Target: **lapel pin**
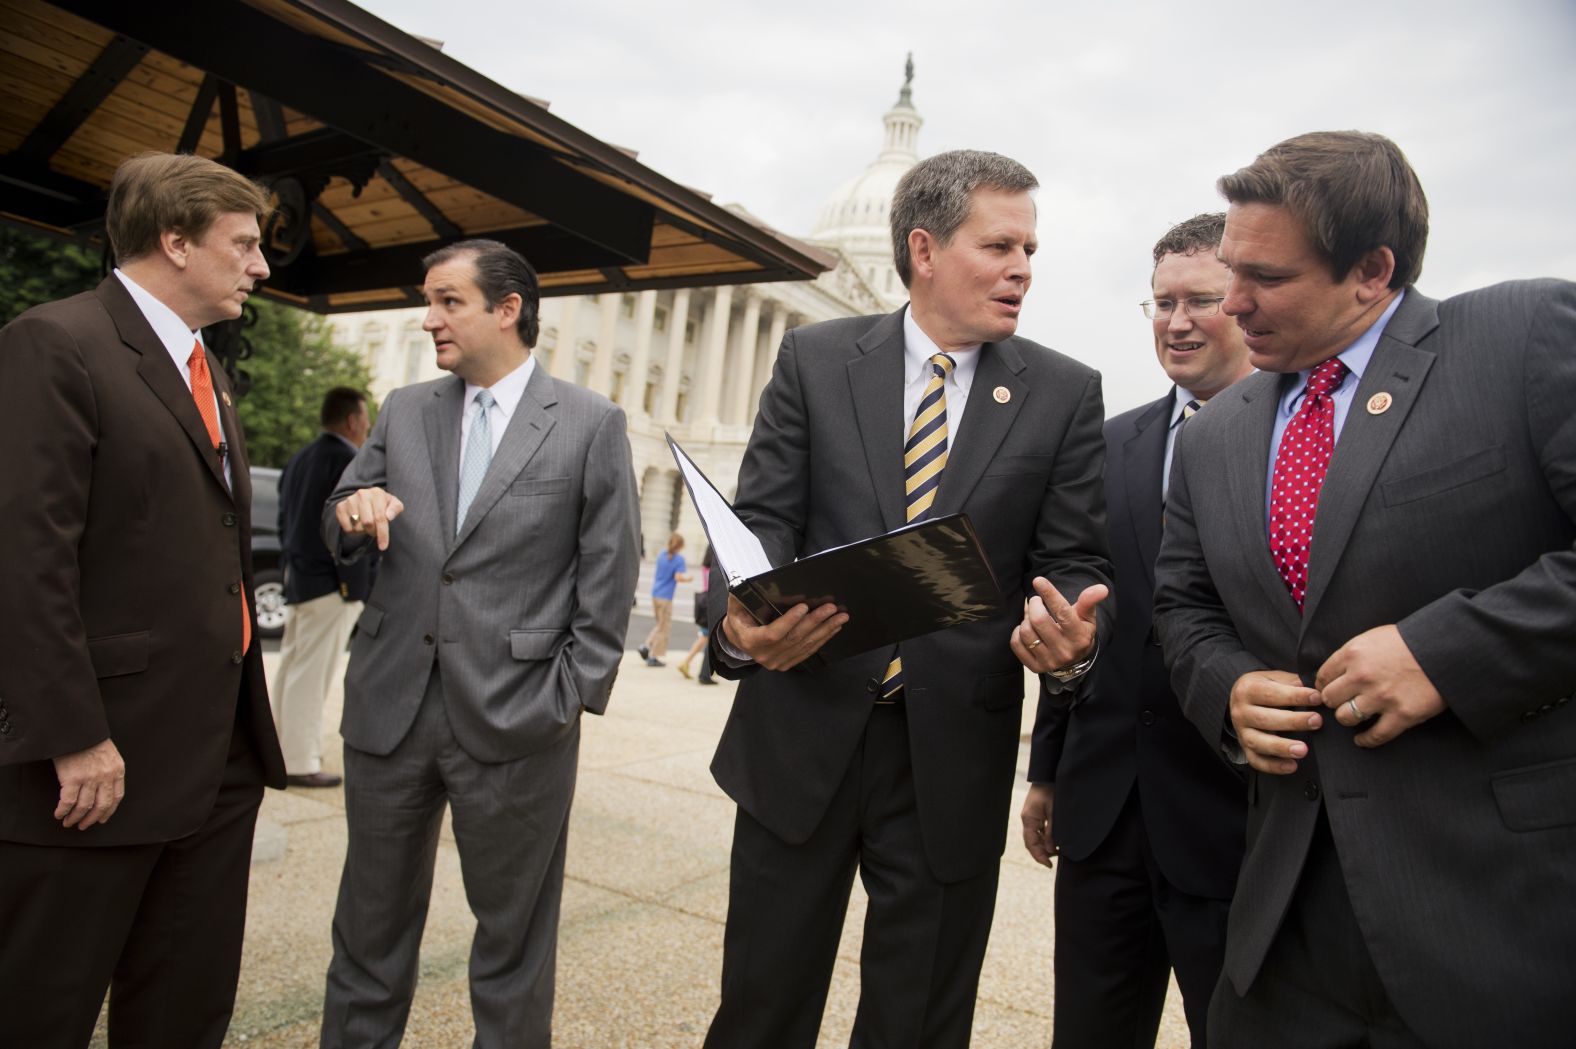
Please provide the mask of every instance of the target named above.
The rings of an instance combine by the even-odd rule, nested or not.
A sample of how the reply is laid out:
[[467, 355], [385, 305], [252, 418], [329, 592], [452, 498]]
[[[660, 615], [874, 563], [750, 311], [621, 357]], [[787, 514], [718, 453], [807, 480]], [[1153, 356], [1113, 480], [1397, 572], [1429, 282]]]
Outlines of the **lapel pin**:
[[221, 391], [220, 395], [223, 403], [226, 407], [231, 407], [232, 403], [231, 399], [227, 391]]
[[1004, 404], [1008, 403], [1011, 397], [1011, 392], [1006, 386], [997, 386], [993, 392], [994, 399], [997, 403]]
[[1380, 415], [1387, 411], [1393, 403], [1393, 397], [1387, 392], [1380, 392], [1373, 395], [1367, 402], [1367, 412], [1372, 415]]

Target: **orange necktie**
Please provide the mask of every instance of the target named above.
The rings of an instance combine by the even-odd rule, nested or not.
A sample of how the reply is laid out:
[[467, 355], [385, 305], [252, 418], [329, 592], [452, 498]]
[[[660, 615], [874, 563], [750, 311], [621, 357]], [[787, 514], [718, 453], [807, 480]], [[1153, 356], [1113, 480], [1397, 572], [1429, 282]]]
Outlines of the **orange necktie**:
[[[195, 403], [216, 453], [221, 445], [221, 435], [211, 377], [202, 343], [196, 342], [188, 361], [191, 379], [191, 388]], [[251, 639], [251, 622], [244, 588], [241, 592], [243, 631], [243, 653], [249, 650]]]

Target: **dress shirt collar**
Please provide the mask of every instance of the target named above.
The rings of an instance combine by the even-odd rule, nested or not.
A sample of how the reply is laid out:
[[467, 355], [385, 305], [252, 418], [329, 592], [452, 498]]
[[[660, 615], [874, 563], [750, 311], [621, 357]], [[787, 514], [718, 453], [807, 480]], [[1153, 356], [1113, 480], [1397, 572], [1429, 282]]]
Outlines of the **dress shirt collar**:
[[[942, 352], [913, 318], [912, 307], [904, 310], [905, 359], [904, 372], [906, 386], [922, 375], [927, 379], [932, 375], [928, 362], [936, 353]], [[949, 377], [961, 391], [967, 392], [979, 361], [981, 345], [977, 344], [948, 352], [956, 365]]]
[[[1398, 308], [1405, 294], [1404, 289], [1366, 331], [1337, 356], [1351, 373], [1350, 389], [1355, 390], [1360, 382], [1381, 337], [1388, 323]], [[1280, 408], [1282, 414], [1289, 416], [1294, 414], [1306, 392], [1308, 380], [1314, 370], [1310, 368], [1297, 373], [1300, 377], [1282, 397]], [[1348, 388], [1347, 383], [1343, 381], [1340, 389]]]
[[[494, 398], [495, 406], [503, 413], [503, 417], [506, 421], [511, 418], [526, 388], [536, 363], [534, 354], [529, 354], [524, 363], [493, 384], [489, 389]], [[475, 403], [475, 395], [482, 387], [466, 381], [464, 403], [468, 414], [471, 406]]]
[[1202, 408], [1203, 402], [1190, 391], [1179, 386], [1174, 386], [1170, 423], [1172, 428], [1178, 425], [1182, 419], [1184, 409], [1189, 402], [1198, 400]]
[[118, 267], [112, 271], [122, 283], [157, 336], [171, 356], [189, 388], [190, 374], [188, 362], [193, 349], [194, 341], [201, 342], [201, 333], [190, 330], [171, 308], [142, 287]]

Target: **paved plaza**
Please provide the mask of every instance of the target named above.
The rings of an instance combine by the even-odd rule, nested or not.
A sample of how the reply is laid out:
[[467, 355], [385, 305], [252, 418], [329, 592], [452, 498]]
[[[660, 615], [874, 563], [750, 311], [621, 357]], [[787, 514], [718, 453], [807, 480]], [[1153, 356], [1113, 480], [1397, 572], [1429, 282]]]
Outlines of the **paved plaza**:
[[[632, 651], [626, 656], [607, 716], [584, 718], [578, 789], [573, 808], [558, 966], [555, 1044], [559, 1049], [698, 1049], [716, 1002], [727, 899], [728, 855], [734, 807], [713, 782], [707, 767], [734, 692], [731, 682], [705, 688], [680, 677], [671, 664], [683, 655], [677, 633], [667, 668], [646, 668]], [[246, 944], [237, 1005], [227, 1045], [287, 1049], [315, 1049], [330, 942], [330, 923], [346, 839], [342, 789], [268, 791], [252, 881]], [[1052, 875], [1029, 860], [1014, 832], [1004, 859], [993, 935], [984, 968], [974, 1028], [975, 1049], [1025, 1049], [1048, 1045], [1052, 1007]], [[421, 978], [404, 1044], [409, 1047], [468, 1047], [472, 1041], [465, 967], [473, 922], [465, 902], [453, 838], [445, 827], [422, 952]], [[822, 1047], [846, 1046], [857, 998], [863, 896], [856, 881], [823, 1027]], [[341, 771], [338, 692], [326, 710], [325, 768]], [[1159, 1044], [1170, 1049], [1188, 1045], [1174, 986]], [[1026, 704], [1024, 732], [1032, 722], [1032, 704]], [[1020, 750], [1020, 779], [1027, 756], [1027, 743]], [[267, 667], [273, 672], [278, 653], [267, 653]]]

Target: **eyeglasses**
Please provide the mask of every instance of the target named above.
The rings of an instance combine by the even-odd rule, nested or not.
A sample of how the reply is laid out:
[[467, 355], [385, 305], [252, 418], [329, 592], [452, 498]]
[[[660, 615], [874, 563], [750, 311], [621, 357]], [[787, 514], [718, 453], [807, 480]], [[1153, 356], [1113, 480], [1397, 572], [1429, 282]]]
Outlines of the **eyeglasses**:
[[[1219, 311], [1225, 296], [1192, 296], [1181, 301], [1185, 315], [1195, 318], [1203, 318], [1215, 316]], [[1141, 302], [1145, 316], [1151, 320], [1171, 317], [1179, 300], [1169, 299], [1152, 299]]]

